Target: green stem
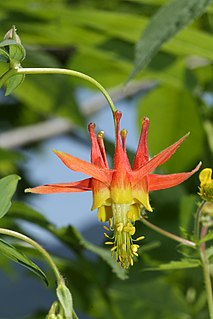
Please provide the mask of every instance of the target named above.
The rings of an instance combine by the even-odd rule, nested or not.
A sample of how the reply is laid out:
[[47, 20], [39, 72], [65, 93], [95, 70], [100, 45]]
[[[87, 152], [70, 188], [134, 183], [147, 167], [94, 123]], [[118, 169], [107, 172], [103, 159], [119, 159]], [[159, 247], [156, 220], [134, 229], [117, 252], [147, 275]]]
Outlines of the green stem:
[[[206, 247], [205, 243], [202, 243], [200, 246], [200, 253], [202, 264], [204, 279], [205, 287], [206, 291], [207, 299], [208, 306], [210, 319], [213, 319], [213, 295], [211, 279], [210, 271], [210, 267], [207, 254], [206, 253]], [[205, 232], [202, 237], [205, 236], [205, 235], [207, 231], [205, 229]], [[208, 227], [204, 227], [207, 228], [208, 230]]]
[[205, 201], [204, 199], [199, 205], [195, 214], [195, 222], [194, 233], [196, 241], [199, 241], [200, 237], [200, 223], [202, 211], [202, 209], [206, 202]]
[[17, 69], [16, 73], [21, 74], [59, 74], [72, 76], [80, 78], [85, 80], [96, 86], [102, 93], [105, 97], [109, 104], [112, 112], [113, 114], [117, 111], [116, 110], [115, 106], [109, 94], [103, 86], [97, 81], [91, 77], [83, 73], [76, 71], [68, 69], [52, 68], [18, 68], [18, 71]]
[[212, 286], [210, 274], [210, 268], [206, 254], [202, 253], [201, 256], [203, 271], [205, 285], [207, 298], [209, 313], [210, 319], [213, 319], [213, 299]]
[[178, 236], [171, 233], [162, 229], [159, 227], [155, 225], [154, 225], [148, 221], [143, 217], [141, 217], [141, 221], [147, 226], [157, 232], [169, 238], [181, 243], [181, 244], [194, 248], [196, 247], [196, 243], [193, 242]]
[[73, 319], [78, 319], [78, 317], [74, 310], [74, 308], [72, 311]]
[[43, 247], [41, 246], [35, 241], [27, 236], [12, 230], [6, 229], [4, 228], [0, 228], [0, 234], [1, 234], [17, 238], [18, 239], [26, 242], [32, 246], [42, 254], [52, 269], [57, 279], [58, 283], [63, 282], [63, 278], [60, 273], [56, 265], [51, 257]]
[[[206, 253], [206, 243], [202, 242], [199, 247], [200, 253], [201, 262], [203, 271], [204, 280], [206, 293], [209, 312], [209, 319], [213, 319], [213, 295], [211, 279], [210, 268], [208, 257]], [[202, 201], [202, 202], [198, 208], [196, 213], [195, 226], [195, 235], [198, 241], [199, 240], [201, 239], [207, 234], [208, 230], [208, 225], [203, 225], [200, 231], [200, 225], [202, 210], [206, 202], [207, 201]]]

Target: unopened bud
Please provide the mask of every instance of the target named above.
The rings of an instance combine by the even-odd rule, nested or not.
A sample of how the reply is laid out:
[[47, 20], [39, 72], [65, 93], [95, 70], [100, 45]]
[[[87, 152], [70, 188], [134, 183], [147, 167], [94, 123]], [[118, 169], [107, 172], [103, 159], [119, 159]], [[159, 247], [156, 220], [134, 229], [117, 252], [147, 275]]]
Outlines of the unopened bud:
[[20, 38], [16, 32], [16, 29], [14, 25], [5, 35], [4, 38], [6, 40], [13, 40], [20, 44], [21, 44], [21, 42]]

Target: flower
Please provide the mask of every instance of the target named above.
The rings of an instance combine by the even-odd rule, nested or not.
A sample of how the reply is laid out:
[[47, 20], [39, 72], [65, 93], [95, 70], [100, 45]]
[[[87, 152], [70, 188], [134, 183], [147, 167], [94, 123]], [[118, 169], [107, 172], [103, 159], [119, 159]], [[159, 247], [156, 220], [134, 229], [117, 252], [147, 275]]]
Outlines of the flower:
[[200, 190], [199, 196], [200, 194], [201, 198], [208, 202], [213, 202], [213, 179], [211, 178], [212, 176], [212, 169], [208, 168], [206, 168], [202, 170], [199, 175], [200, 183], [199, 192]]
[[77, 192], [92, 191], [93, 195], [93, 201], [92, 210], [98, 209], [98, 219], [103, 222], [109, 221], [109, 228], [105, 226], [105, 229], [114, 231], [114, 237], [104, 234], [109, 240], [105, 243], [113, 246], [111, 250], [113, 254], [116, 254], [116, 258], [123, 268], [127, 268], [133, 264], [133, 257], [138, 255], [137, 251], [140, 246], [133, 242], [141, 240], [143, 236], [134, 240], [132, 237], [136, 230], [134, 225], [135, 221], [140, 219], [141, 209], [144, 208], [148, 211], [153, 211], [149, 201], [149, 191], [164, 189], [178, 185], [187, 179], [199, 169], [200, 164], [191, 172], [166, 175], [150, 174], [153, 170], [167, 161], [174, 153], [180, 145], [186, 138], [188, 134], [149, 160], [148, 151], [147, 140], [149, 124], [149, 119], [145, 117], [142, 123], [142, 129], [138, 146], [132, 168], [129, 162], [126, 151], [126, 142], [127, 130], [120, 130], [120, 121], [122, 113], [118, 111], [114, 112], [115, 120], [116, 141], [115, 145], [114, 164], [113, 170], [109, 168], [104, 144], [104, 134], [101, 130], [96, 137], [95, 130], [95, 124], [90, 123], [88, 127], [92, 145], [91, 152], [91, 164], [66, 153], [55, 151], [56, 154], [68, 168], [75, 171], [81, 172], [91, 177], [77, 182], [57, 184], [49, 184], [25, 190], [28, 192], [42, 194], [69, 192]]

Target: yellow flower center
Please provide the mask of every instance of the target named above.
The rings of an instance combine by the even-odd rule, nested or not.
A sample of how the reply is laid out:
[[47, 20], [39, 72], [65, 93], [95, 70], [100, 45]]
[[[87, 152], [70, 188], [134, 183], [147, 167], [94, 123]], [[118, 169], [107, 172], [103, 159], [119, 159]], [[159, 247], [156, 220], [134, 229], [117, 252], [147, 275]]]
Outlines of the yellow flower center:
[[[138, 255], [137, 251], [140, 245], [134, 244], [132, 237], [135, 233], [135, 228], [128, 214], [130, 210], [130, 204], [118, 204], [112, 203], [112, 217], [109, 221], [111, 230], [114, 230], [113, 242], [106, 242], [106, 244], [112, 244], [113, 246], [111, 250], [113, 255], [115, 255], [118, 262], [120, 262], [122, 267], [127, 269], [131, 265], [133, 265], [133, 257]], [[144, 238], [141, 237], [135, 240], [140, 240]], [[106, 234], [104, 235], [108, 238], [111, 238]], [[105, 227], [105, 229], [109, 229]]]

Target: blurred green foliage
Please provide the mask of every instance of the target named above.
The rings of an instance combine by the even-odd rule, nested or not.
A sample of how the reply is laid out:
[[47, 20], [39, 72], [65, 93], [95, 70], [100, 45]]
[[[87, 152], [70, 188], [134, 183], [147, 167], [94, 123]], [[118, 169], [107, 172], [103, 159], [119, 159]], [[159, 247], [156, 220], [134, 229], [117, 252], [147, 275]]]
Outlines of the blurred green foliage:
[[[71, 236], [72, 227], [57, 229], [39, 213], [21, 203], [15, 203], [11, 208], [9, 213], [1, 222], [1, 226], [22, 230], [18, 220], [26, 220], [49, 231], [74, 253], [73, 260], [59, 257], [55, 252], [55, 258], [71, 289], [76, 309], [88, 314], [92, 318], [104, 318], [187, 319], [207, 319], [206, 302], [201, 271], [196, 263], [197, 257], [192, 249], [179, 247], [174, 243], [153, 232], [137, 222], [138, 235], [146, 236], [138, 261], [130, 271], [129, 279], [122, 281], [113, 273], [110, 266], [104, 262], [101, 247], [95, 251], [102, 258], [94, 260], [88, 259], [84, 252], [91, 248], [85, 240], [81, 246], [75, 236]], [[61, 67], [74, 69], [88, 74], [96, 79], [107, 88], [123, 85], [127, 80], [133, 68], [135, 45], [152, 17], [167, 0], [117, 0], [113, 1], [83, 0], [9, 0], [0, 2], [0, 39], [15, 24], [28, 56], [23, 62], [23, 67]], [[213, 157], [213, 37], [213, 4], [210, 4], [205, 13], [163, 45], [147, 67], [137, 75], [137, 80], [153, 84], [151, 89], [146, 91], [143, 97], [137, 96], [137, 121], [140, 127], [143, 115], [150, 116], [151, 124], [149, 140], [150, 154], [154, 155], [190, 130], [192, 134], [173, 158], [162, 167], [162, 172], [173, 172], [192, 169], [201, 159], [204, 167], [212, 167]], [[64, 117], [74, 124], [79, 131], [86, 128], [87, 118], [76, 100], [76, 90], [80, 87], [95, 89], [86, 82], [67, 77], [28, 75], [23, 83], [10, 97], [5, 98], [2, 91], [0, 101], [0, 140], [1, 133], [41, 122], [57, 116]], [[189, 238], [188, 232], [192, 230], [193, 216], [196, 209], [198, 179], [197, 174], [181, 186], [152, 194], [152, 205], [157, 213], [150, 216], [150, 220], [169, 231], [183, 234]], [[19, 173], [22, 177], [21, 189], [27, 186], [25, 172], [20, 170], [19, 163], [25, 159], [18, 150], [4, 149], [0, 149], [0, 175], [4, 176], [10, 173]], [[154, 272], [145, 272], [146, 268], [156, 268], [162, 263], [168, 265], [171, 260], [177, 261], [176, 266], [185, 256], [194, 259], [193, 268]], [[34, 258], [39, 258], [33, 250], [22, 247], [22, 251]], [[4, 255], [0, 255], [1, 266], [8, 270]], [[40, 314], [29, 314], [29, 318], [45, 318]], [[5, 72], [5, 63], [0, 62], [0, 73]], [[170, 269], [175, 268], [173, 263]]]

